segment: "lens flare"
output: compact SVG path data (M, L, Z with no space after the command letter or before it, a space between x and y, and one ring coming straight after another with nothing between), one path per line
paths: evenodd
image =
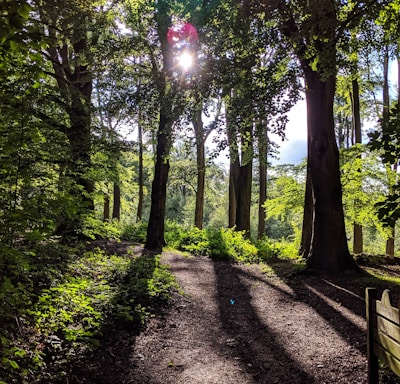
M179 55L178 59L178 63L180 67L184 70L186 70L190 69L193 65L194 60L193 59L193 55L188 52L183 52Z

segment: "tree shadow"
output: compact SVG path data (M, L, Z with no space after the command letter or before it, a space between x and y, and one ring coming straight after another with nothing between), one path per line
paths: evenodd
M383 291L382 282L366 272L356 273L344 273L339 276L316 275L308 272L310 271L295 272L288 277L287 272L287 268L282 268L282 264L291 263L286 261L275 260L267 263L273 270L275 274L291 288L296 298L309 306L320 316L329 323L334 330L350 345L359 350L362 354L366 355L367 349L366 343L365 298L365 288L369 286L381 287L377 291ZM395 294L399 291L397 287Z
M287 351L277 336L260 318L252 304L252 297L249 291L249 286L243 283L243 279L250 277L243 275L242 271L233 265L215 260L214 267L216 278L217 297L221 326L228 337L227 344L231 349L231 356L241 362L243 370L253 377L254 383L289 383L293 384L308 383L314 383L315 379L302 369L291 355Z

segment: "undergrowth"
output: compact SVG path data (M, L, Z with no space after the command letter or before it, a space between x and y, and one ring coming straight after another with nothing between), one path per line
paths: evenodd
M256 263L265 261L274 258L299 261L297 246L293 242L279 241L265 239L254 241L246 236L245 231L237 231L233 228L209 228L201 230L195 227L189 227L173 222L167 222L165 228L165 239L168 247L177 250L187 252L195 256L207 256L213 259L228 260L244 263ZM129 240L141 243L145 242L146 232L146 225L142 223L129 225L123 232L123 238Z
M79 251L53 243L38 247L34 250L15 252L3 269L7 275L1 276L0 293L0 322L2 326L0 330L0 384L50 383L68 375L68 371L72 364L82 359L90 352L101 345L103 332L109 325L117 323L127 325L137 333L148 318L167 302L171 291L178 286L166 266L160 264L159 257L135 257L131 255L117 256L98 249L90 251Z

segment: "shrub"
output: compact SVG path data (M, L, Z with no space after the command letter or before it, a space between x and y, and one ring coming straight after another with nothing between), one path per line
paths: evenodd
M298 254L298 249L297 245L293 242L288 242L284 240L279 241L268 239L257 240L256 245L259 251L259 256L261 260L266 260L269 258L275 258L284 259L297 260L301 258Z
M201 230L195 227L193 227L185 232L181 232L180 239L179 249L187 251L196 256L204 255L208 255L210 251L209 245L210 245L208 234L205 230Z
M225 260L230 259L241 262L255 262L259 261L257 248L252 244L250 240L245 237L244 231L236 231L232 228L227 229L221 229L219 230L211 229L207 231L209 242L209 253L211 258L216 259L221 259Z
M100 220L88 215L89 216L85 217L84 224L82 231L82 235L89 239L93 240L98 238L109 239L115 239L120 238L121 232L117 221L112 221L112 222Z
M126 225L122 230L121 237L123 240L127 240L138 243L142 244L146 242L147 230L147 223L143 222L138 222L140 223Z

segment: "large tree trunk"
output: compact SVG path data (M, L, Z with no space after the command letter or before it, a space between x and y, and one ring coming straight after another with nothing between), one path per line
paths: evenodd
M163 68L161 72L155 74L155 81L159 87L158 89L161 103L160 108L159 125L157 136L155 168L151 194L151 206L145 247L146 249L159 252L165 244L164 233L165 225L166 203L166 196L169 168L169 154L172 143L173 108L176 90L172 82L172 78L174 69L173 54L172 49L167 40L167 34L168 28L171 24L170 7L168 1L158 1L156 7L157 8L155 16L158 35L160 39L163 62Z
M241 142L241 155L239 159L239 153L237 139L237 128L230 123L230 118L229 114L233 112L229 110L229 104L226 107L226 118L227 132L230 155L230 171L229 200L229 227L236 226L236 230L245 232L250 236L250 217L251 199L252 177L253 147L253 126L248 126L240 132Z
M234 163L230 162L229 181L229 186L228 219L228 226L229 228L233 228L235 226L236 222L236 205L237 207L236 198L235 185L237 185L237 181L234 180L238 178L237 177L238 173L239 161L237 160L236 159Z
M243 231L250 237L250 217L251 203L252 181L253 157L253 143L252 145L253 135L252 126L248 126L241 134L241 162L239 172L239 176L237 185L235 189L236 193L236 230Z
M240 166L239 178L236 190L237 191L236 200L236 231L244 231L249 237L250 233L250 214L251 202L252 180L252 159L248 159L246 164Z
M267 124L261 117L257 124L256 129L259 152L258 156L259 162L259 188L258 211L258 218L257 239L261 239L265 235L266 227L266 214L264 204L267 198L267 167L268 145Z
M237 198L237 186L239 181L240 169L240 162L237 143L236 134L233 130L230 124L229 113L228 114L229 105L227 103L225 106L226 112L225 114L226 118L226 122L230 159L229 180L229 184L228 221L228 227L233 228L236 224Z
M53 68L53 75L58 85L61 100L60 104L68 114L70 125L63 131L68 139L70 155L66 162L65 175L75 182L75 184L68 182L68 191L74 198L78 213L72 217L64 212L58 223L56 232L62 235L75 234L80 230L83 224L82 219L86 213L94 210L94 201L92 196L94 189L94 181L90 178L91 162L91 147L92 143L91 130L91 116L92 76L88 65L80 63L77 59L71 60L73 58L86 57L88 51L87 36L79 21L84 23L82 15L77 14L77 24L68 24L63 15L58 22L54 17L58 10L49 5L48 10L44 7L40 9L40 16L50 38L46 54ZM67 44L63 36L67 35L71 38Z
M359 88L358 80L355 76L352 81L352 95L351 99L352 103L353 130L356 144L361 144L362 140L360 107ZM353 254L359 254L363 252L363 237L362 224L355 222L353 225ZM362 169L357 169L360 178ZM355 200L354 203L357 208L358 202L359 201ZM359 183L360 190L362 186L361 179ZM361 155L359 157L361 160Z
M205 188L205 158L204 135L204 129L202 119L202 109L201 107L196 110L193 120L193 125L195 130L196 140L196 151L197 173L197 179L196 200L195 211L194 224L196 228L203 229L204 196Z
M310 252L312 236L313 228L313 196L311 180L309 167L311 155L310 151L311 135L310 128L312 123L311 120L311 116L307 116L307 161L306 180L306 184L304 200L304 206L302 228L302 233L299 254L302 258L307 259Z
M310 145L308 163L313 200L313 221L311 245L307 260L308 266L321 272L334 273L355 267L355 263L350 254L348 248L345 230L342 197L339 163L339 154L335 139L333 107L335 88L335 75L329 75L326 79L322 79L320 74L309 67L308 61L303 60L303 69L305 74L307 110L310 138Z
M161 111L157 141L155 172L152 185L151 200L151 208L148 226L145 248L149 250L160 251L165 244L164 236L166 201L166 193L169 169L169 165L168 152L169 154L170 127L165 112Z

